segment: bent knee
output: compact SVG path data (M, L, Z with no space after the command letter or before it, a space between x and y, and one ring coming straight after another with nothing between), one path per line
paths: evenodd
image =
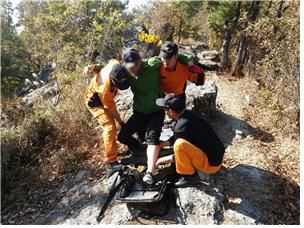
M185 145L189 142L184 139L180 138L178 138L175 142L173 146L174 153L175 152L179 152L184 150L185 146Z

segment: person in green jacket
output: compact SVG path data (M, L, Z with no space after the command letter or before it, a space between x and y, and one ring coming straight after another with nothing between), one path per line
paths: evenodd
M159 140L165 116L165 114L163 110L155 104L155 99L162 97L160 83L159 71L162 64L161 60L157 57L153 57L148 59L142 60L138 51L134 49L130 48L123 51L123 62L130 72L129 79L131 90L134 96L133 101L133 114L122 128L118 135L118 139L121 143L126 144L133 153L136 153L141 147L140 141L133 137L133 134L145 131L145 138L147 145L147 171L143 178L143 181L148 184L153 184L153 178L152 176L155 169L155 163L158 157L160 148L159 145L160 141Z
M144 131L145 138L147 146L147 171L143 178L143 181L148 184L153 184L153 174L155 170L155 165L160 149L159 145L160 143L160 136L165 116L164 110L159 107L155 104L156 99L163 97L160 84L160 68L163 63L159 57L153 57L143 60L137 50L132 48L128 48L123 53L123 61L126 68L130 71L129 82L132 92L134 96L133 101L133 114L122 128L118 136L118 140L122 143L127 145L131 151L135 154L140 151L141 145L140 141L132 136L136 133L141 133ZM181 61L187 64L189 59L185 56L180 56Z

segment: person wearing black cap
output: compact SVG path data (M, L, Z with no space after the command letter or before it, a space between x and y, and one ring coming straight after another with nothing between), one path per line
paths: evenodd
M159 140L164 120L165 115L163 110L155 104L155 99L162 97L162 94L160 86L160 69L162 62L159 57L155 56L148 59L142 59L138 51L132 48L129 48L123 51L123 61L125 66L131 73L129 77L130 86L134 96L133 101L133 114L122 129L118 135L118 139L121 143L126 144L133 153L137 153L134 151L140 151L142 147L140 141L133 137L134 132L135 133L145 132L145 137L147 145L147 171L143 179L146 184L153 184L153 174L155 170L155 162L158 156L160 148L159 145ZM187 64L188 59L186 56L181 56L182 60Z
M196 171L199 170L208 174L216 172L220 169L225 151L225 148L223 144L208 122L200 115L192 111L186 109L185 100L179 96L172 94L167 94L164 98L156 100L156 104L160 107L164 108L166 115L170 118L175 120L176 122L174 129L174 135L167 141L161 143L160 147L173 146L174 154L157 159L156 166L167 163L175 162L177 172L182 176L179 181L174 184L178 187L182 187L198 183L200 180L199 176Z
M162 91L165 94L173 93L184 98L185 100L185 92L187 81L193 82L197 85L203 85L205 80L205 75L204 70L197 66L193 64L190 66L186 64L181 63L178 59L178 48L177 44L171 41L166 41L161 47L159 56L162 60L163 64L160 70L160 79Z
M116 60L111 60L106 66L96 73L96 74L92 79L85 93L85 102L88 109L97 120L99 124L103 127L103 135L105 155L106 167L110 170L117 170L122 168L122 165L117 162L118 150L118 146L116 141L117 131L115 120L122 126L124 123L121 119L117 111L115 103L114 98L118 90L125 90L129 88L128 75L128 71Z

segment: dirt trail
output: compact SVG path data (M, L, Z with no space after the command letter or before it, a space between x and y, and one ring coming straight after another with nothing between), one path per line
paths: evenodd
M253 96L257 90L257 83L252 79L248 77L232 81L222 76L211 74L209 80L215 80L218 87L218 95L217 102L219 111L218 116L213 123L214 126L227 148L224 160L225 165L230 171L237 167L245 167L240 173L250 172L250 177L246 176L246 180L241 180L241 183L222 172L223 182L225 186L226 208L228 211L232 208L236 207L235 201L242 197L253 204L261 210L267 218L265 223L278 224L299 223L299 179L297 175L287 178L282 169L287 161L290 166L294 165L296 171L299 166L299 159L295 159L299 153L299 143L297 140L279 135L274 132L269 132L265 126L268 123L253 124L246 117L251 114L250 110L254 109ZM226 216L223 223L233 223L233 217ZM252 177L260 179L255 185L251 178ZM263 117L263 113L259 113L259 118Z

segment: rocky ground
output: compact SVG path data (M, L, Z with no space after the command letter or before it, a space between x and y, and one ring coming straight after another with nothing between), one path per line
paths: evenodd
M281 149L290 150L290 153L299 153L299 143L292 139L283 139L249 123L246 117L251 106L251 95L255 92L256 86L249 77L235 81L231 81L213 72L208 72L207 83L214 82L218 89L217 104L217 112L210 120L212 124L227 148L222 169L216 174L212 175L200 186L174 190L176 197L176 204L171 206L168 214L164 217L144 218L137 213L128 209L126 205L112 202L100 224L107 224L254 224L299 224L299 183L294 180L284 178L279 175L274 164L273 157L268 155L269 148L276 148L278 154ZM106 179L102 168L90 167L77 172L57 177L44 186L38 185L32 185L25 203L15 203L3 209L1 213L1 222L7 224L97 224L96 218L107 194L111 180ZM9 197L3 200L9 202L9 198L18 193L13 191ZM128 106L120 107L129 110ZM126 114L125 119L130 114Z

